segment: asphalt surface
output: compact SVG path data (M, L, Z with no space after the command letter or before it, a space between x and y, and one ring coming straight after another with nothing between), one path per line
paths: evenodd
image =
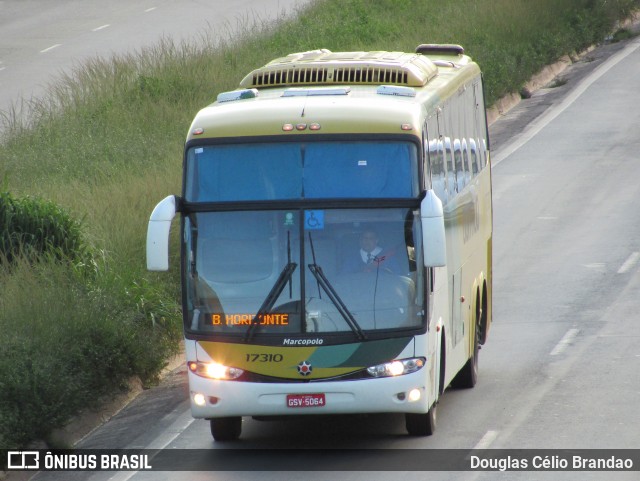
M206 37L227 39L254 26L268 23L296 12L297 8L313 0L204 0L108 0L0 0L0 115L10 115L14 112L28 114L30 102L42 99L51 85L56 83L62 75L73 75L74 69L81 67L83 62L96 57L108 58L153 47L164 37L178 43L200 41Z

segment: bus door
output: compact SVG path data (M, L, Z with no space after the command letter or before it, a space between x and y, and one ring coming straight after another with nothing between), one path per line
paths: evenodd
M464 322L462 314L462 269L460 269L451 277L451 286L450 286L452 294L451 299L451 333L452 345L455 347L464 337Z

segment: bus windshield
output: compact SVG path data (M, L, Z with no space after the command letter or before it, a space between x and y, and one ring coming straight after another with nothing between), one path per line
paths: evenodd
M315 141L306 143L300 142L223 144L190 147L186 155L185 199L189 202L230 202L237 201L315 199L322 198L416 198L419 192L416 144L406 141Z
M301 209L191 213L185 220L185 271L187 302L186 330L195 333L231 336L256 337L313 333L343 333L348 336L364 338L369 331L419 329L423 324L423 284L420 224L417 212L406 208L382 208L378 209Z

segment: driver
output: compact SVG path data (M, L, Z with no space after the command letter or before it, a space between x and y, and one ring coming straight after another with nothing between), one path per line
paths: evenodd
M376 232L370 228L361 233L359 244L359 250L349 255L345 261L344 267L343 271L347 273L375 272L380 270L393 273L399 273L400 269L396 258L393 252L385 250L379 243L379 238Z

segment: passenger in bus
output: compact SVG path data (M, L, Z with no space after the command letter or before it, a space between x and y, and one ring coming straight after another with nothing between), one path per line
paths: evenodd
M400 274L401 270L394 252L386 250L379 244L379 238L376 232L372 228L362 232L359 241L360 249L344 258L342 273L381 272Z

